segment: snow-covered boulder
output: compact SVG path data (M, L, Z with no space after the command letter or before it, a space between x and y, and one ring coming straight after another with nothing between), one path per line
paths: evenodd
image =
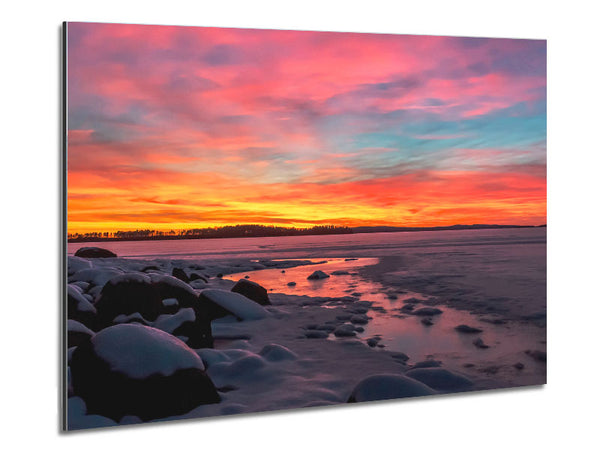
M266 289L257 283L246 279L240 279L233 287L231 290L233 292L239 293L261 305L270 305L271 303L269 299L268 293Z
M269 316L269 312L265 310L262 306L242 295L237 293L218 289L204 289L200 295L200 299L210 306L210 304L217 306L210 311L212 318L216 318L231 314L241 320L253 320L262 319Z
M178 330L185 324L194 322L196 318L193 308L185 308L180 310L175 314L169 314L161 315L156 319L152 325L153 327L174 335L179 335Z
M318 270L317 270L307 277L308 280L318 280L323 279L331 277L330 276L322 271Z
M426 360L420 361L414 364L413 367L415 369L419 368L423 368L440 367L442 364L442 362L438 360L428 359Z
M93 326L97 312L96 308L86 299L78 288L68 284L67 291L67 315L68 319L72 319L82 323L89 327Z
M439 367L431 367L427 368L422 368L412 369L406 372L406 376L410 377L419 381L436 390L449 391L458 391L465 390L471 387L473 383L471 380L464 376Z
M149 275L153 286L157 291L161 299L165 299L172 298L176 299L181 307L194 307L194 305L197 301L198 295L190 285L183 281L177 278L172 276L153 273Z
M83 293L89 289L90 285L90 284L84 281L77 281L69 284L77 288Z
M68 275L72 275L80 270L92 268L92 263L85 259L75 256L68 256L67 263L67 271Z
M73 254L77 257L86 258L101 258L118 257L115 253L109 250L97 247L81 247Z
M89 339L94 336L94 332L87 327L83 324L74 320L69 319L67 323L67 347L69 348L81 345L81 344Z
M381 374L367 377L358 383L352 392L347 403L371 401L421 396L434 394L437 392L424 384L416 380L401 375L391 374Z
M162 306L162 300L154 286L152 285L150 277L141 273L124 274L110 279L104 286L95 304L98 314L98 326L101 328L110 325L115 317L124 314L126 315L138 312L146 319L152 321L156 319L161 312Z
M170 313L174 311L174 307L163 301L175 299L179 308L192 308L195 316L195 321L183 323L177 331L177 334L187 337L187 343L191 348L213 347L213 339L211 325L212 316L206 303L200 300L197 293L190 285L179 279L169 275L153 274L149 274L153 285L161 299L162 309L162 313Z
M69 282L84 281L93 285L96 287L101 287L112 278L119 275L123 275L123 271L115 268L89 268L87 269L83 269L78 271L73 275L69 277ZM91 288L90 291L91 294Z
M279 362L289 360L295 360L299 357L292 351L286 347L278 344L268 344L262 348L262 349L259 353L263 358L271 362Z
M185 344L170 334L154 328L136 324L122 324L106 328L78 347L73 353L70 366L74 393L85 401L88 414L98 414L116 421L127 415L137 416L144 421L183 414L200 405L219 402L220 398L212 381L205 372L203 363L199 356Z
M117 426L116 422L106 417L94 414L86 415L86 406L84 401L79 397L70 397L68 401L67 412L67 430L73 430L104 427L113 426Z

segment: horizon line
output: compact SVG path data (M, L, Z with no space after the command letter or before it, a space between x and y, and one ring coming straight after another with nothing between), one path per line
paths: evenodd
M67 236L77 235L82 236L97 234L105 234L114 235L117 233L132 233L144 231L155 233L162 233L168 236L171 232L176 233L192 231L217 230L228 228L245 227L252 227L269 228L283 230L295 230L302 231L315 230L327 228L340 229L348 229L352 230L359 229L373 229L378 228L414 230L443 229L448 229L456 227L487 227L510 228L525 228L546 227L547 223L533 225L513 224L479 223L466 224L456 223L458 224L446 225L423 226L419 225L402 226L392 225L365 225L353 226L335 225L327 224L304 227L255 224L236 224L211 227L199 227L181 228L166 230L147 228L139 228L127 230L74 232L67 232Z

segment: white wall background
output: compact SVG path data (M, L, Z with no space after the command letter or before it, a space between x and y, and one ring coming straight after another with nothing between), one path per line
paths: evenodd
M483 1L314 1L152 1L76 1L2 2L0 104L2 209L1 348L0 442L4 448L89 449L132 446L149 448L294 449L343 447L376 449L413 447L480 448L590 448L597 445L599 387L596 327L599 309L596 227L598 220L598 80L599 76L597 15L591 1L552 2L519 0ZM535 38L548 38L549 59L549 151L549 235L549 359L547 387L347 407L204 420L59 435L58 369L59 157L59 28L62 20L265 28Z

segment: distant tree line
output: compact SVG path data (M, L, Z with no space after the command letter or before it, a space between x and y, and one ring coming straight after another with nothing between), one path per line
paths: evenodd
M348 234L353 233L352 228L327 225L306 228L284 227L257 225L236 225L219 227L164 231L147 229L130 231L100 232L74 233L68 233L68 242L107 241L141 240L199 239L220 238L259 237L312 235L341 234Z

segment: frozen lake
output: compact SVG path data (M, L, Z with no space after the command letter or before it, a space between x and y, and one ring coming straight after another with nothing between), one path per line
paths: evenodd
M336 298L354 296L373 305L359 339L366 343L372 337L380 339L375 350L401 351L410 354L412 361L441 360L445 367L465 371L474 377L491 375L494 385L520 385L545 383L546 365L528 360L527 350L546 351L546 228L381 233L284 237L88 243L69 244L69 255L82 246L96 245L112 250L122 258L213 262L232 268L236 261L263 260L308 259L319 265L303 265L286 269L270 268L242 272L226 271L224 279L235 281L245 277L262 285L271 293L299 296ZM443 313L430 318L433 325L424 325L421 317L402 309L410 298L419 300L415 307L436 307ZM479 335L463 334L453 329L459 325L468 325L483 330ZM306 278L317 268L332 276L323 280L311 281ZM472 343L480 336L487 348L481 349ZM513 365L526 362L526 368L517 370ZM332 275L336 270L344 275Z
M68 243L68 254L73 255L76 250L81 247L97 245L115 252L121 257L155 258L162 257L171 257L181 259L191 259L270 258L312 258L362 256L400 256L410 252L422 251L434 254L462 251L469 246L469 252L486 254L488 247L507 246L522 254L524 250L545 257L546 228L523 228L521 229L465 230L439 231L367 233L336 235L294 236L252 238L202 239L154 241L128 241L73 243Z

